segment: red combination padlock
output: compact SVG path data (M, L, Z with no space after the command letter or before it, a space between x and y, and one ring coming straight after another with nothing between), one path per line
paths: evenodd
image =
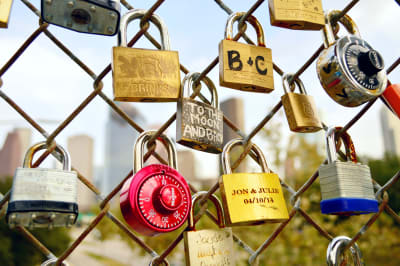
M396 115L397 115L398 118L400 118L400 84L392 84L389 82L388 81L388 86L385 90L382 95L382 98Z
M175 230L182 226L187 219L191 208L191 196L189 187L183 176L176 170L177 166L177 156L174 144L167 136L162 135L158 138L164 145L168 152L168 157L169 165L158 164L154 164L143 167L144 145L157 131L145 131L140 135L136 141L134 149L134 175L125 182L120 194L120 208L126 222L136 231L141 234L150 236Z

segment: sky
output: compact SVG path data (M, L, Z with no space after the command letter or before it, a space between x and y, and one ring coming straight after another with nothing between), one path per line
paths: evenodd
M46 119L62 121L90 94L93 88L93 80L49 39L42 33L17 61L2 77L3 83L2 90L35 119ZM192 71L201 72L218 54L218 44L223 39L227 14L212 0L194 1L167 0L155 11L167 24L172 50L179 51L180 63ZM364 39L383 56L386 66L392 64L400 55L400 35L398 31L400 6L394 0L362 0L348 14L355 20ZM322 34L318 31L296 31L270 26L267 0L253 13L263 26L267 48L271 48L273 61L286 72L296 72L322 43ZM47 28L98 75L111 62L111 49L117 42L117 37L102 36L79 33L52 25ZM87 134L95 139L95 165L102 165L104 159L106 122L109 116L109 107L100 97L96 97L55 140L62 145L66 145L66 137L77 134ZM275 91L268 94L250 93L219 87L218 66L208 75L217 86L220 101L233 97L244 98L246 123L243 131L249 133L278 101L283 93L280 76L274 72ZM4 65L20 46L38 26L38 17L25 6L22 1L14 1L10 17L8 29L0 29L0 66ZM313 96L322 119L328 125L340 126L347 123L362 107L348 108L335 103L322 88L317 77L315 62L300 76L308 93ZM349 131L358 153L378 158L383 155L383 142L379 117L379 111L383 105L379 100ZM149 124L160 124L167 120L176 110L176 103L133 103L144 114ZM0 99L0 145L12 127L30 127L5 101ZM247 11L255 1L226 0L225 3L234 11ZM351 1L347 0L328 1L322 1L324 10L341 9ZM272 118L282 120L283 139L287 140L290 132L282 109L279 116ZM111 72L104 79L103 92L112 98ZM135 8L147 9L156 1L139 0L130 2ZM138 31L138 21L130 23L128 30L129 39ZM143 37L134 47L153 49L151 44ZM396 83L400 76L400 68L389 74L389 79ZM41 123L48 132L53 131L58 124ZM156 27L151 26L150 31L155 38L160 38ZM168 131L169 136L175 138L175 122ZM255 31L249 26L247 33L255 41ZM204 158L216 158L211 154L200 154L199 152L195 155ZM34 141L44 140L42 136L35 132L33 136ZM312 135L323 142L324 135L320 133ZM40 1L34 0L32 4L40 10ZM256 136L253 142L263 144L263 140ZM2 122L6 120L22 120L14 123ZM209 168L205 159L200 164ZM346 35L343 28L338 35ZM127 143L127 148L131 147L134 143ZM268 149L264 151L268 161ZM125 13L126 9L122 7L121 12Z

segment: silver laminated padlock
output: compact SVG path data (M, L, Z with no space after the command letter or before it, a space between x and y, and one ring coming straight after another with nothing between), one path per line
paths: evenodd
M219 108L218 95L214 83L208 78L204 76L203 80L211 95L212 96L211 105L203 102L192 99L189 97L192 90L195 91L196 89L193 82L196 78L200 76L200 73L195 72L187 74L183 80L183 88L181 97L177 104L176 133L177 143L198 150L213 153L218 153L222 152L223 140L223 113Z
M327 214L346 215L350 215L370 213L374 213L378 211L378 203L375 198L371 175L369 167L358 162L356 156L354 145L350 136L347 132L343 132L340 138L345 146L347 161L339 161L336 154L336 142L335 138L336 133L342 129L341 127L330 127L327 132L326 140L327 154L327 159L328 163L320 166L319 173L322 201L321 199L320 205L322 213Z
M343 254L344 250L349 242L351 241L351 238L344 236L338 236L333 239L329 244L327 250L327 254L326 261L328 266L336 266L343 265ZM351 255L355 266L361 266L365 265L362 256L361 252L357 244L355 242L350 248Z
M23 166L16 169L13 181L6 219L10 227L19 226L23 226L31 228L47 227L51 229L53 227L70 226L74 224L78 215L77 192L77 173L71 170L70 156L66 150L57 144L55 151L61 156L63 164L63 169L31 168L33 155L38 151L48 147L47 142L39 142L28 149L24 159Z
M79 32L111 36L116 34L119 28L120 14L120 0L41 0L41 18L48 23L63 27L72 30Z

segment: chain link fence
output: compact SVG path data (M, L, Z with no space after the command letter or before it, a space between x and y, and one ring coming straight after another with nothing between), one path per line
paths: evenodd
M111 64L107 65L101 72L97 74L79 58L61 41L49 30L49 24L43 22L39 19L39 26L17 50L14 55L0 68L0 78L4 75L39 36L44 35L56 45L87 74L93 79L93 90L67 118L52 132L48 132L10 97L1 88L0 96L10 107L18 113L47 140L49 147L34 163L32 167L37 167L55 149L56 139L85 108L96 98L100 98L135 130L141 133L145 130L114 103L103 91L103 80L111 71ZM101 210L85 229L62 254L57 257L32 234L28 229L21 227L16 228L44 255L49 259L56 259L56 264L60 265L85 239L103 219L109 219L117 226L140 247L153 257L152 264L164 264L170 253L183 240L183 231L167 246L163 252L157 252L149 246L128 227L110 211L110 202L113 197L118 194L126 180L133 175L132 170L126 174L121 183L114 188L108 195L102 197L99 189L73 167L78 173L79 180L89 188L100 200L99 206ZM318 170L297 190L282 181L282 185L290 195L290 199L287 203L290 208L289 219L279 224L274 231L257 249L253 249L235 235L233 240L249 255L248 260L250 264L256 264L258 256L265 251L288 225L296 215L304 218L307 223L318 231L320 235L330 241L334 237L314 220L301 206L301 197L312 185L318 177ZM385 212L393 218L396 223L400 223L400 218L388 205L389 198L386 191L398 181L400 175L398 171L393 177L382 186L375 182L376 196L379 202L379 212L372 215L362 228L352 236L351 241L347 244L346 249L362 237L380 216ZM223 121L231 130L246 141L248 147L252 140L267 124L271 119L282 107L282 102L278 101L269 113L248 133L237 127L228 117L224 116ZM158 0L148 8L146 15L142 18L140 29L128 43L129 48L134 46L137 41L145 36L158 50L162 47L148 31L149 27L149 19L166 0ZM176 112L159 128L156 134L149 142L151 145L144 157L146 161L152 154L162 163L166 163L164 159L155 152L155 139L166 131L176 119ZM240 22L240 29L233 39L237 40L243 37L247 43L254 44L245 32L246 28L243 22L266 1L258 0L252 4ZM378 99L369 102L352 118L348 122L339 133L339 135L353 126L370 108ZM324 48L322 44L295 73L293 80L301 76L306 69L313 63ZM210 73L218 64L218 56L217 55L201 73L195 82L200 81ZM256 155L247 147L232 166L232 170L236 168L248 154L258 163ZM220 0L215 0L216 4L228 15L233 12L226 3ZM26 0L21 0L33 13L40 17L40 12L35 5ZM342 10L340 17L356 6L359 0L352 0ZM205 196L206 199L220 188L217 180ZM389 75L400 63L400 57L386 69ZM1 197L0 208L8 202L10 195L10 191ZM276 73L283 75L284 71L274 62L273 67ZM120 1L127 9L134 9L132 5L125 0ZM207 210L205 212L214 222L218 222L213 214ZM181 64L179 69L185 74L189 72L188 68ZM7 88L7 80L0 80L0 87ZM209 102L200 92L199 96L203 101ZM196 193L196 189L190 185L192 192ZM194 93L191 98L197 97ZM52 154L57 157L56 153Z

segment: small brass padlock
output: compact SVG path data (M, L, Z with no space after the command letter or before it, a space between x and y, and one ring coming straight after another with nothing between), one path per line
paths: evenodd
M0 28L7 28L8 26L9 15L10 15L12 3L14 1L10 0L0 0Z
M188 226L187 231L184 232L184 237L186 264L188 266L217 265L235 265L234 257L232 229L224 226L224 218L221 203L215 195L211 195L209 198L215 206L217 213L219 229L214 229L200 230L196 231L194 219L194 208L196 204L208 192L204 191L201 191L192 196L192 208L188 220Z
M342 162L337 159L336 150L336 142L335 137L337 132L343 128L339 127L330 127L327 131L326 136L327 158L328 163L320 166L319 171L319 175L322 201L320 202L321 212L325 214L344 215L354 215L378 212L378 203L375 197L370 170L369 166L357 162L356 154L353 142L350 136L347 132L343 132L340 137L344 144L346 149L346 153L347 161Z
M28 149L23 162L23 167L18 167L15 172L11 194L8 206L6 219L10 227L19 226L24 226L32 228L48 227L48 228L73 225L77 219L78 214L77 193L77 173L71 170L70 158L68 152L58 145L55 150L63 159L63 169L31 168L32 161L34 153L40 150L48 147L47 142L39 142Z
M320 30L324 25L324 15L321 0L289 0L285 1L279 0L269 0L269 10L271 25L296 30Z
M182 96L177 103L177 108L176 129L177 143L202 151L214 153L219 153L222 151L223 141L223 114L219 107L218 96L217 91L212 81L206 77L203 80L210 92L212 97L211 105L189 98L191 90L195 91L193 82L201 73L188 73L183 80Z
M383 59L379 52L373 49L366 41L361 38L357 26L351 18L347 14L341 17L339 21L346 29L350 34L337 39L335 36L333 28L331 24L333 19L339 15L342 11L334 10L326 14L325 20L326 24L322 31L323 33L325 49L321 53L317 61L317 72L321 85L329 96L335 101L343 106L352 107L358 106L381 95L385 90L387 82L387 77Z
M230 15L227 21L225 32L225 39L220 42L219 47L219 73L220 85L229 88L253 92L262 92L266 93L271 92L274 88L272 54L271 49L265 47L264 34L262 27L258 20L254 16L250 16L246 19L255 29L257 33L258 46L240 43L232 40L233 38L233 23L236 21L241 19L245 14L245 12L238 12Z
M140 102L144 101L151 102L175 102L179 99L181 86L180 81L180 68L178 52L174 51L170 51L170 42L167 27L158 15L153 14L150 20L157 26L161 34L161 42L163 51L133 48L127 48L127 26L130 21L141 18L146 14L147 10L137 9L133 9L125 13L121 19L120 28L118 35L119 46L113 48L113 58L112 62L113 78L114 100L119 101L123 101Z
M220 177L219 182L222 200L224 208L226 223L228 225L254 225L269 222L281 222L288 219L288 213L279 178L277 174L271 172L267 165L265 158L261 150L257 145L253 144L251 148L258 156L262 169L262 173L232 173L229 155L231 149L237 145L244 145L244 140L240 139L233 139L224 146L221 159L224 174Z
M314 132L319 131L322 127L313 98L309 95L307 95L303 84L300 79L296 79L295 82L298 86L301 93L300 94L291 92L291 89L289 85L292 80L293 74L284 74L282 78L283 82L283 86L285 93L281 98L289 126L291 131L305 133L310 132Z

